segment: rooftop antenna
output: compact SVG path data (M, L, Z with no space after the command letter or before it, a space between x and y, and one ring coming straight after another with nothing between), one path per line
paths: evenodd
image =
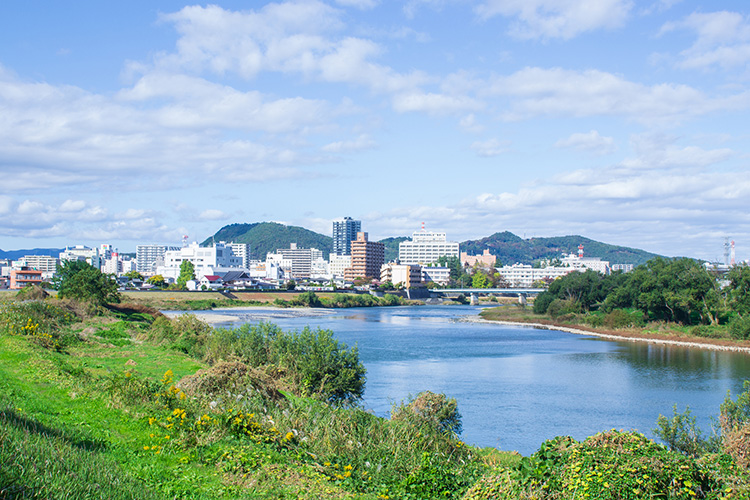
M187 245L188 239L188 235L183 235L182 238L182 246L184 249Z
M422 232L425 232L425 222L422 222L421 224L421 228Z
M730 264L731 266L735 266L736 261L735 258L735 242L733 239L731 242L731 254Z

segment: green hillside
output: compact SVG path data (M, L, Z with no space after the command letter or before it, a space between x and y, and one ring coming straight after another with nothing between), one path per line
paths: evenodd
M213 241L220 241L251 244L251 253L255 258L264 259L267 253L276 251L282 248L289 248L291 243L296 243L299 248L315 248L321 250L326 260L332 247L332 238L297 226L289 226L272 222L262 222L260 223L240 224L240 223L224 226L212 237L206 239L201 245L209 245Z
M585 257L597 257L615 264L630 264L639 265L657 256L656 254L632 248L607 244L576 235L553 237L523 239L512 233L505 231L481 239L465 241L460 244L461 251L476 255L487 249L500 260L503 265L518 263L531 264L542 259L549 259L559 257L563 254L577 253L579 244L583 244Z
M385 262L390 262L394 261L398 258L399 248L399 244L403 241L408 240L411 238L401 236L403 237L393 237L385 238L379 241L379 242L384 244L385 248Z

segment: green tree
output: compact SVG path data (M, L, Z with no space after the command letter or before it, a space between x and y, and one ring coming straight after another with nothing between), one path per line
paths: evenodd
M157 287L162 288L166 286L166 282L165 278L161 275L155 275L148 278L147 283L153 285Z
M728 274L729 284L727 288L727 294L728 304L732 311L743 318L750 313L750 266L743 264L732 268Z
M124 274L124 276L132 280L136 279L139 280L143 281L144 278L142 274L137 271L133 270L128 272Z
M483 270L477 269L474 273L472 277L472 288L489 288L489 282L486 275Z
M53 283L58 291L58 296L62 298L71 298L79 300L92 302L101 305L108 303L121 301L117 285L112 275L106 275L84 261L65 261L59 266Z
M187 281L195 280L195 269L194 265L191 261L187 260L183 260L180 266L180 273L177 280L177 285L181 288L185 288Z

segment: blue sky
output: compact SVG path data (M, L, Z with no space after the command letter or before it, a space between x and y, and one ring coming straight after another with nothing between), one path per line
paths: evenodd
M28 2L0 2L0 249L109 243L130 252L139 243L179 244L183 235L199 242L230 222L279 221L330 234L332 219L348 215L361 220L372 239L411 234L423 223L459 242L509 230L523 237L577 234L609 243L632 246L667 255L723 260L724 237L736 240L738 259L750 258L750 120L750 10L746 2L670 0L422 0L387 2L374 0L294 1L263 4L233 1L203 4L164 1L98 2Z

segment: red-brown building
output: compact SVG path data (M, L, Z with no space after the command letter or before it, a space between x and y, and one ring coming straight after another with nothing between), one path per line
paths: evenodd
M30 285L42 283L42 271L27 267L23 267L20 269L14 269L10 271L10 289L20 289Z

